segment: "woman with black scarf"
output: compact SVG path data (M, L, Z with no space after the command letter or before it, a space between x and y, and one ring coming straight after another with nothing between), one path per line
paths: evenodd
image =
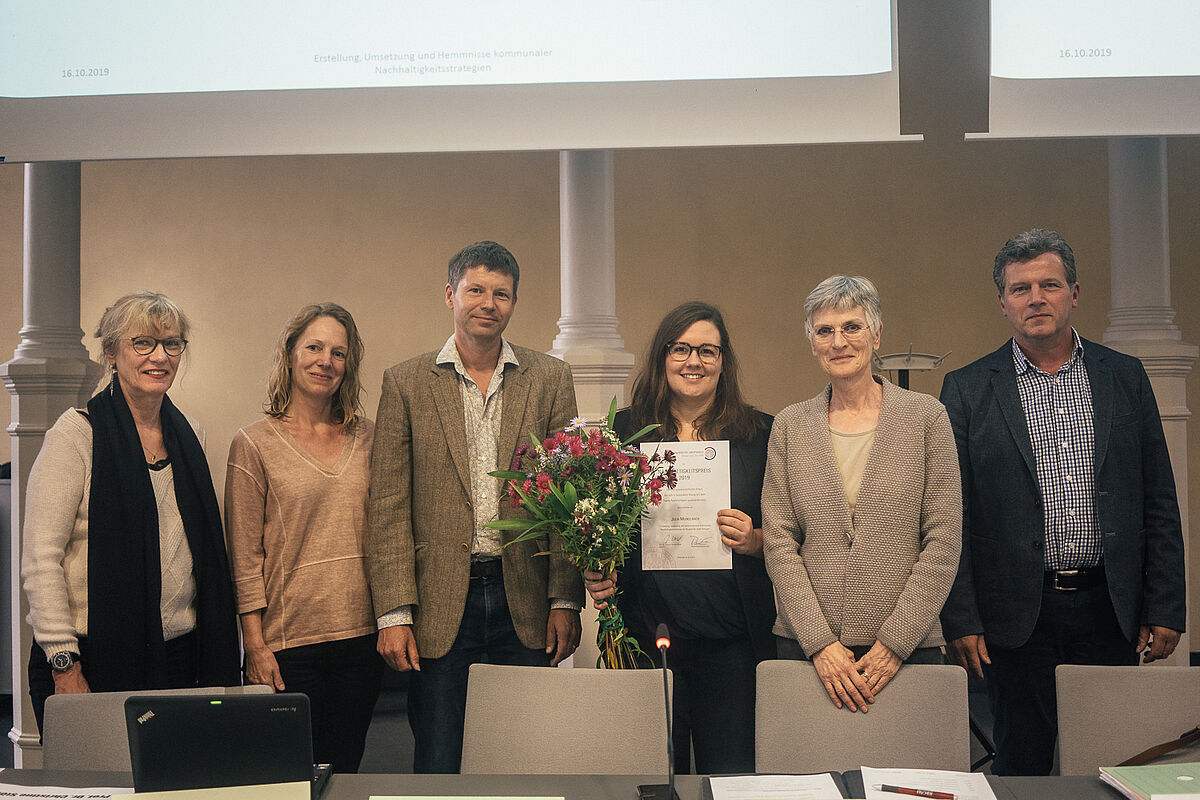
M67 409L49 431L31 472L26 497L22 571L34 636L29 665L30 694L40 730L46 698L51 694L240 684L239 653L232 589L218 507L197 424L178 411L167 396L188 341L189 323L182 311L165 295L145 291L123 296L104 312L96 332L112 379L83 409Z

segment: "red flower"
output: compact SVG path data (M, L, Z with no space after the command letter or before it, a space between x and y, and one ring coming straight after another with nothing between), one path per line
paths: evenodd
M568 448L570 456L574 458L583 457L585 450L584 444L579 437L571 437L568 443Z
M556 440L552 437L547 437L542 443L542 447L545 451L549 452L555 450L557 446Z
M537 486L539 499L543 499L551 493L550 490L551 479L548 473L543 472L538 474L537 479Z

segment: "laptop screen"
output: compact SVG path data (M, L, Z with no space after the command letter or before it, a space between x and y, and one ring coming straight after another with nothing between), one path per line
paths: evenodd
M311 780L313 775L310 713L308 697L300 693L223 695L137 695L126 699L125 712L135 790L141 792L263 784Z

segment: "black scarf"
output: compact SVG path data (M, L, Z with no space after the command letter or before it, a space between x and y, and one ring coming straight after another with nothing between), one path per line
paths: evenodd
M115 375L109 388L92 398L87 407L93 431L92 470L89 503L88 562L88 647L87 680L94 691L172 688L168 684L166 654L161 623L161 571L157 502L134 421ZM196 588L198 686L237 685L240 681L234 597L218 507L205 455L187 419L164 394L160 412L165 448L173 471L175 494L192 557Z

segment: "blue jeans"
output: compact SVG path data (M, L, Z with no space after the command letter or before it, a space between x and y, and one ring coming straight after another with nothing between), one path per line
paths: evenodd
M441 658L421 658L419 671L411 672L408 700L408 714L415 741L414 773L456 773L460 770L469 666L475 663L536 666L549 666L549 657L543 649L531 649L524 646L516 634L508 608L500 562L496 560L473 568L463 616L456 639L448 653Z

